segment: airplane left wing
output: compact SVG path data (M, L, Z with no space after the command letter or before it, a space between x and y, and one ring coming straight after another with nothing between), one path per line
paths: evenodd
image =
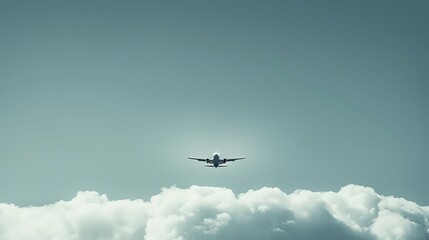
M206 159L198 158L188 157L188 159L200 161L202 161L206 162Z
M246 159L243 157L239 158L236 158L226 159L226 162L234 161L239 160Z

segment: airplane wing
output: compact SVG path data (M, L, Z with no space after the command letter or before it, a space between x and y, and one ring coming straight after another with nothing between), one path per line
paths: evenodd
M246 159L243 157L239 158L236 158L226 159L226 162L234 161L239 160Z
M202 161L206 162L206 159L198 158L188 157L188 159L200 161Z

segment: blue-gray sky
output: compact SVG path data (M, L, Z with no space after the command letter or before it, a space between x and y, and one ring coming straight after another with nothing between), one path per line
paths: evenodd
M0 3L0 190L0 202L12 202L20 205L48 203L60 199L70 199L79 190L94 190L107 194L112 198L147 198L158 192L161 187L198 185L228 187L237 192L268 186L278 187L285 191L303 188L317 191L336 190L349 183L371 186L382 194L400 196L422 204L429 204L427 177L429 146L429 45L429 5L427 1L168 1L90 1L11 1ZM208 157L216 150L226 157L247 156L246 161L233 163L226 169L204 168L202 164L186 160L187 156Z

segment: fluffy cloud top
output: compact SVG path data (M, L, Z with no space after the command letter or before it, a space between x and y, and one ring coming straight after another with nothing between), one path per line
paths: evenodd
M297 190L289 195L276 188L263 188L236 195L230 189L222 188L193 186L187 189L182 189L174 187L163 189L161 193L152 197L150 201L136 200L127 200L109 201L106 195L88 191L78 193L71 201L61 201L48 205L36 207L19 207L12 204L0 204L0 240L95 240L99 239L108 240L112 239L129 240L145 239L149 240L192 239L346 239L371 239L400 240L429 239L429 207L423 207L401 198L379 195L371 188L348 184L337 192L313 192L306 190Z

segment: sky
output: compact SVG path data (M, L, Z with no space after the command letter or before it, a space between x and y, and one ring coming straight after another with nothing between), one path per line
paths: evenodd
M78 192L92 191L107 195L111 200L140 199L147 201L161 193L163 188L188 190L193 186L226 188L237 194L270 186L288 194L300 189L316 192L337 192L349 183L372 188L380 195L404 198L421 206L429 206L427 177L429 146L429 28L428 1L222 1L2 1L0 7L0 202L20 206L42 206L62 200L71 201ZM246 156L245 161L229 163L227 168L217 169L205 168L203 163L191 161L186 157L211 157L216 150L225 158Z

